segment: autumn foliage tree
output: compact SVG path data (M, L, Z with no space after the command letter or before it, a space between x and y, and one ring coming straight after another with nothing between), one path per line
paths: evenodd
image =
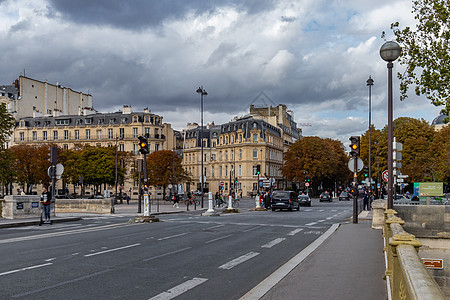
M345 183L349 181L351 174L347 167L348 159L345 153L343 145L339 140L325 139L318 137L305 137L295 142L285 154L285 162L282 168L282 173L288 181L303 181L306 175L310 176L313 186L317 187L321 184L324 189L334 189L335 183Z
M156 186L163 186L163 197L166 193L166 187L170 184L178 184L182 182L190 180L189 176L183 169L181 164L182 160L175 151L166 150L162 150L153 152L147 156L147 168L148 184Z

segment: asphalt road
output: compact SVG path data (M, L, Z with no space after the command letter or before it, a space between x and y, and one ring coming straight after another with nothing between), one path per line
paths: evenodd
M177 296L181 299L238 299L320 236L334 223L346 222L352 214L351 202L319 203L318 199L313 199L312 207L302 207L300 211L271 211L259 212L246 210L254 204L251 200L241 202L241 212L236 214L223 214L218 217L205 217L196 212L159 216L161 223L129 224L128 219L115 216L91 217L79 222L56 224L49 226L36 226L0 229L0 294L3 299L170 299Z

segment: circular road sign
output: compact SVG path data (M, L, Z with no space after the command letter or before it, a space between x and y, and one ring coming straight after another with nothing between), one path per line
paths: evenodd
M305 185L307 187L309 187L310 183L306 182Z
M359 172L363 169L364 165L362 159L358 158L357 159L357 170L355 171L354 168L354 159L356 158L351 158L349 161L348 166L349 170L353 172Z
M224 186L224 182L223 181L219 183L221 184L219 185Z
M382 179L387 182L388 180L388 170L386 170L382 172Z

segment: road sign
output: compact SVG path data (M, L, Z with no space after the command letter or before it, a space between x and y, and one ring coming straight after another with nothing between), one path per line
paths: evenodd
M397 176L399 178L408 178L409 176L410 175L405 175L402 174Z
M386 171L383 171L382 175L382 179L387 182L388 180L388 170L384 170Z
M220 182L220 186L224 186L224 182L222 182L224 181Z
M398 177L397 182L403 183L404 181L404 179L403 178L399 178Z
M53 177L53 172L55 172L55 176L60 178L60 177L64 171L64 169L63 165L58 163L55 167L51 166L48 169L48 173L49 177Z
M357 168L356 172L360 172L363 169L364 165L362 159L358 158L357 159ZM351 158L349 161L348 166L350 170L350 171L355 172L354 167L354 158Z
M307 182L305 184L306 187L309 187L310 184Z

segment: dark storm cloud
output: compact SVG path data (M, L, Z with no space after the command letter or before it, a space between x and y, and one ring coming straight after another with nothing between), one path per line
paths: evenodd
M130 29L139 29L157 26L166 19L177 19L182 18L188 12L193 11L198 14L214 10L222 6L232 6L239 10L245 10L248 14L253 14L273 8L276 0L251 0L247 1L231 0L219 0L215 1L205 0L157 0L136 0L132 1L116 0L50 0L49 2L54 10L59 11L63 16L68 18L75 23L80 23L111 26L119 28Z

